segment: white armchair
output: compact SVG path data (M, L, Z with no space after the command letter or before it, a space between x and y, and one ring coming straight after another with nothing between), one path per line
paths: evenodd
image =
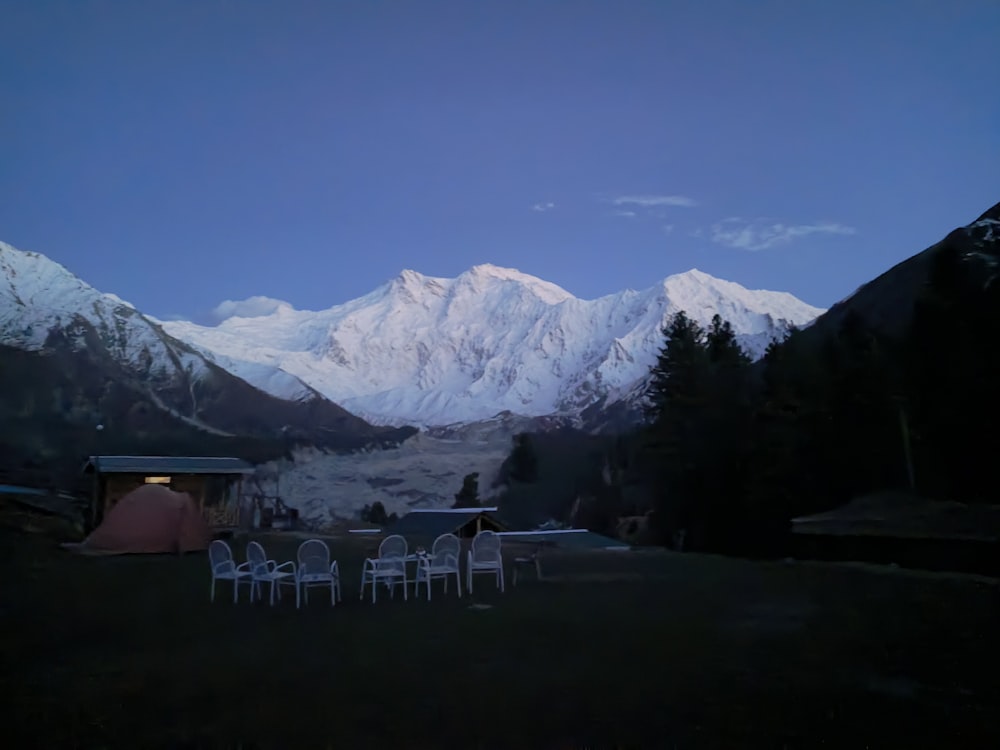
M297 555L296 580L296 606L300 607L300 593L308 605L308 587L325 587L329 586L332 606L341 598L339 568L336 561L331 561L330 549L324 541L316 539L311 539L302 543L299 547Z
M210 543L208 551L212 577L211 584L210 602L214 602L216 580L229 580L233 582L233 602L237 604L238 600L239 583L244 582L251 586L251 596L252 594L252 586L251 573L247 562L236 565L231 549L227 543L221 540L215 540Z
M494 531L480 531L473 539L468 555L467 574L467 590L471 593L473 589L473 580L474 574L488 573L495 576L498 588L502 593L504 589L504 577L500 538Z
M380 544L377 558L366 558L363 567L362 581L360 599L364 598L365 584L371 583L372 602L376 602L376 590L378 582L383 582L390 590L390 598L394 593L394 589L397 584L402 584L404 601L407 597L407 575L406 568L408 545L404 537L400 535L392 535L385 538Z
M279 601L281 597L280 590L280 585L289 585L297 587L296 567L294 562L290 561L279 564L268 558L262 546L257 541L252 541L247 546L247 558L251 575L251 602L256 594L260 598L260 583L270 583L270 605L274 605L276 593Z
M444 594L448 592L448 580L450 576L454 576L459 598L462 593L459 563L460 559L461 543L458 537L453 534L448 533L439 536L433 543L431 554L426 558L418 561L415 582L415 594L419 593L420 583L426 584L428 602L431 598L431 581L437 579L444 579Z

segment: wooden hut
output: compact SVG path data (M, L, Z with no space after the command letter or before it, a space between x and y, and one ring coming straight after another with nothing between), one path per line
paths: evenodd
M91 456L85 465L84 472L92 476L92 489L89 520L92 527L98 525L108 510L124 495L142 485L153 483L165 485L173 490L190 494L212 528L238 526L242 495L242 481L244 476L253 473L254 467L239 458L223 457L108 456Z

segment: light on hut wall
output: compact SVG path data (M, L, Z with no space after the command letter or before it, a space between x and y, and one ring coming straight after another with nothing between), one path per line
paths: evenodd
M146 476L144 480L146 484L169 484L171 481L171 477L167 476Z

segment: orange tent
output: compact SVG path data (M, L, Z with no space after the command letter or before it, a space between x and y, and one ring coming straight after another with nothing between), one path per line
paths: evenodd
M190 495L173 491L161 485L147 484L134 490L123 497L112 507L103 521L81 545L85 548L122 553L148 553L181 552L206 549L211 541L210 529L195 505Z

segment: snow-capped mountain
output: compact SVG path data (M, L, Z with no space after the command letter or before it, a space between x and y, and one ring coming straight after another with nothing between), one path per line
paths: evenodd
M203 374L206 362L202 356L172 340L154 323L145 317L131 304L113 294L102 293L81 280L64 267L37 253L20 251L5 243L0 243L0 343L31 351L42 351L54 330L67 332L73 345L82 349L87 345L85 328L89 325L113 359L151 382L166 381L181 373L192 376Z
M0 242L0 346L43 355L63 355L62 367L73 361L88 372L86 388L82 382L75 396L77 406L68 406L60 411L69 421L94 418L107 424L115 409L102 401L111 390L129 390L134 406L145 405L204 433L227 437L243 435L274 436L284 426L289 435L306 436L320 429L327 440L340 445L376 441L390 434L354 417L287 373L249 363L228 362L233 368L221 367L184 342L169 335L159 324L119 297L96 290L62 266L37 253L24 252ZM258 387L232 373L241 367L268 387ZM55 402L74 399L39 392L38 397ZM295 397L292 402L274 397L273 390L281 390ZM108 385L103 395L89 387L103 379ZM43 361L34 359L29 366L36 373ZM255 405L248 413L247 403Z
M214 328L181 321L159 323L166 332L198 349L205 357L264 390L283 398L297 398L306 386L374 423L434 426L483 420L503 411L529 416L574 415L596 402L612 403L634 392L645 379L663 341L661 330L670 315L681 310L705 325L716 312L731 322L743 347L755 357L792 325L803 326L824 312L784 292L752 291L696 270L674 275L643 291L628 290L593 300L579 299L556 285L519 271L481 264L453 279L428 277L409 269L364 297L321 311L300 311L285 303L276 304L272 313L256 317L229 317Z
M83 321L92 325L114 359L153 381L170 378L181 372L196 377L204 374L206 364L203 356L165 334L158 322L142 314L130 303L111 293L103 293L84 282L63 266L38 253L21 251L0 241L0 343L34 351L42 349L51 331L66 328ZM298 399L316 395L309 388L292 376L273 369L256 374L258 379L269 384L265 392L283 391ZM241 366L252 372L254 363L234 364L230 371Z

